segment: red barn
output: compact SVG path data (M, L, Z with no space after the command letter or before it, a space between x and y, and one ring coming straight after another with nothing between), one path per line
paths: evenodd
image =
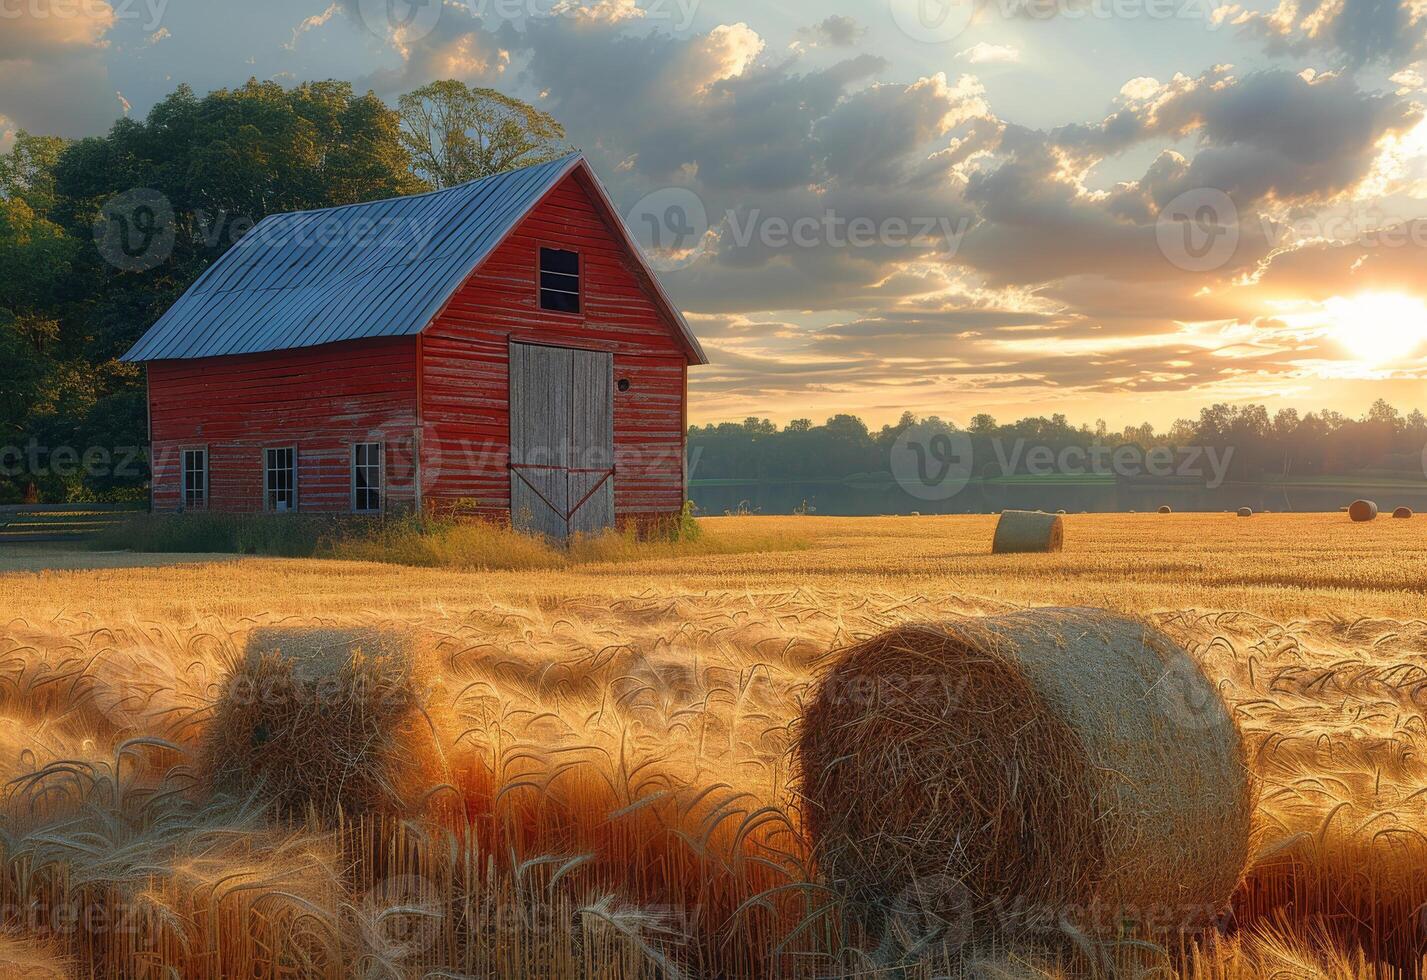
M421 510L501 516L556 537L675 514L684 503L687 367L708 362L688 325L661 286L584 157L575 156L424 195L266 218L211 267L124 358L148 367L153 510L383 514Z

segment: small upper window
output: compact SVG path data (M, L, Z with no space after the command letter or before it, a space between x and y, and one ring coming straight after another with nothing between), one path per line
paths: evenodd
M296 449L291 447L266 449L264 453L264 471L265 509L271 512L284 513L296 511L297 505Z
M580 254L573 251L545 248L540 249L540 305L543 310L572 314L581 313L581 299Z
M360 443L352 446L352 475L353 511L363 514L375 514L381 512L382 474L382 446L378 443Z
M208 452L204 449L183 451L183 505L185 509L201 509L207 506L208 490Z

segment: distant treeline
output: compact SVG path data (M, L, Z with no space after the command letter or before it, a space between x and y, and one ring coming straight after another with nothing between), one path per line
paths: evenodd
M973 447L974 478L987 479L1033 474L1038 462L1069 457L1081 465L1110 456L1112 450L1129 445L1147 453L1154 449L1208 453L1226 466L1228 480L1252 482L1327 476L1373 476L1395 479L1424 479L1427 419L1419 409L1405 414L1380 399L1363 418L1354 419L1330 410L1302 414L1290 408L1272 414L1265 406L1217 404L1202 410L1197 419L1181 419L1162 433L1149 424L1112 431L1103 423L1073 426L1064 415L1033 417L1002 424L988 414L975 415L964 428L936 417L920 419L908 412L895 424L872 430L855 415L836 415L821 425L799 419L782 428L763 418L689 428L693 479L771 482L802 482L888 477L894 449L907 431L923 443L940 430Z

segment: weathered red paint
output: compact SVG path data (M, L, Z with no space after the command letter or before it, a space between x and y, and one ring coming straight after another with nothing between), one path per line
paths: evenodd
M262 510L262 448L295 444L299 451L299 512L342 512L350 509L350 446L355 442L384 442L388 504L501 515L509 513L508 349L511 342L540 343L612 352L617 378L629 379L629 391L615 394L616 510L622 522L678 512L685 498L684 461L687 366L690 358L677 327L661 311L638 262L608 222L578 171L556 187L466 283L420 337L347 342L308 349L187 361L160 361L149 364L154 509L172 511L179 506L181 450L207 446L210 454L210 509L241 512ZM583 311L577 316L541 311L538 300L538 251L541 246L574 249L582 254Z

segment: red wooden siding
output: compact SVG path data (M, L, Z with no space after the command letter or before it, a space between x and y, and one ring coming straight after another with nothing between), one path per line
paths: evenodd
M613 352L616 378L628 378L631 390L615 394L616 512L623 519L677 511L684 501L684 382L687 357L674 326L658 310L649 287L617 234L606 224L578 173L569 177L542 202L461 289L423 336L421 389L423 499L427 506L473 508L488 513L509 513L508 345L514 340ZM542 311L538 301L538 260L541 246L580 251L582 258L583 309L579 317Z
M384 443L386 488L390 505L413 504L415 487L411 450L417 423L416 342L412 337L352 342L298 350L187 361L156 361L148 365L153 467L153 504L156 511L174 511L180 504L182 449L209 449L210 509L224 511L262 511L263 448L293 445L297 450L299 512L350 512L350 446L357 441Z

